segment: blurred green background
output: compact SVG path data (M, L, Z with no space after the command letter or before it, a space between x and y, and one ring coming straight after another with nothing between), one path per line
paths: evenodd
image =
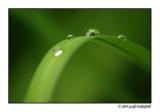
M102 33L100 34L115 35L123 34L127 36L127 39L139 44L151 51L151 9L9 9L9 102L22 102L29 83L40 61L46 52L54 45L67 37L68 33L77 36L85 35L85 32L90 28L96 28ZM106 46L100 45L94 42L90 42L81 47L72 57L62 73L57 85L56 90L52 99L52 102L97 102L120 103L126 102L129 103L135 102L136 103L151 103L151 74L146 72L138 66L131 62L126 58L120 55L116 50Z

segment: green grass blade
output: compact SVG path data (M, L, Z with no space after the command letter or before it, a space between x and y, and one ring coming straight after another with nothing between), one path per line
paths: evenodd
M119 53L121 53L131 60L132 61L137 64L141 67L147 72L150 72L151 58L150 52L148 50L141 46L128 40L127 41L125 40L121 40L118 38L116 37L118 36L110 37L106 38L106 36L101 36L95 40L99 40L110 45L114 48L115 48L121 52Z
M93 40L103 42L107 44L105 45L110 45L115 48L116 48L121 52L127 56L133 61L139 65L147 71L150 71L150 53L145 48L141 47L141 46L129 41L124 41L117 38L117 36L111 36L101 35L103 36L86 37L86 36L71 38L73 39L67 39L62 41L56 45L51 48L46 54L40 63L32 79L25 97L24 102L50 102L54 89L62 71L66 64L69 59L76 50L81 46L87 42ZM57 50L62 51L57 54ZM60 56L55 56L58 55Z

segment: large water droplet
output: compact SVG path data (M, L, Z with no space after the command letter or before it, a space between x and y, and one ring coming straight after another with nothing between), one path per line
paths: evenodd
M118 35L118 39L125 41L127 41L127 39L125 35L121 34L122 35Z
M67 39L72 39L74 36L71 34L70 33L67 37Z
M55 52L54 56L55 55L57 57L63 54L63 50L61 49L56 49Z
M100 35L100 32L96 29L89 29L86 33L87 38L88 37Z

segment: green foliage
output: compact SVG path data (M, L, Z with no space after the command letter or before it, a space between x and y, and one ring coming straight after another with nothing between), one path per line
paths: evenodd
M94 40L98 41L99 40L106 43L106 45L108 44L118 49L123 53L128 56L136 63L142 67L147 71L150 69L150 61L149 63L150 54L147 50L142 47L141 46L126 40L118 38L117 36L107 36L103 35L105 36L93 36L87 37L89 36L77 37L64 40L52 47L49 51L45 56L38 67L36 72L33 77L33 78L29 87L29 89L26 95L25 102L50 102L52 98L53 93L55 89L55 87L60 76L60 74L63 70L64 66L65 68L66 63L75 51L81 46L85 43L89 41ZM58 53L59 52L58 56L56 53Z
M27 100L26 94L28 89L32 83L35 76L37 75L34 75L38 65L45 53L59 42L63 42L68 41L68 39L64 40L67 36L69 34L75 35L79 39L79 35L83 35L88 28L97 28L101 33L106 35L97 36L94 40L89 42L83 41L87 44L82 45L80 49L75 48L74 54L70 53L71 57L68 55L69 62L63 62L65 67L61 66L57 70L57 77L53 84L47 87L53 86L49 90L54 92L47 92L52 93L51 99L47 101L54 102L116 102L138 103L136 102L146 103L151 102L151 74L150 69L151 31L151 9L9 9L9 102L24 102L24 96ZM116 37L120 34L126 34L128 41L121 41ZM64 51L60 57L63 57L66 51ZM54 51L52 51L52 55L54 58ZM117 35L115 36L106 36L108 35ZM71 42L77 39L74 38ZM59 70L62 73L58 73ZM36 87L42 87L40 85ZM42 93L39 92L37 95Z

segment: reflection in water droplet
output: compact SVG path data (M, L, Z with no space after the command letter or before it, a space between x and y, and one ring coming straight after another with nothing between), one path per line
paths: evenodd
M100 32L96 29L89 29L86 33L87 38L88 37L100 35Z
M71 34L70 33L67 37L67 39L72 39L74 36Z
M121 34L122 35L118 35L118 39L125 41L127 41L127 39L125 35Z
M57 49L56 51L55 49L55 54L53 54L57 57L63 54L63 50L61 49Z

